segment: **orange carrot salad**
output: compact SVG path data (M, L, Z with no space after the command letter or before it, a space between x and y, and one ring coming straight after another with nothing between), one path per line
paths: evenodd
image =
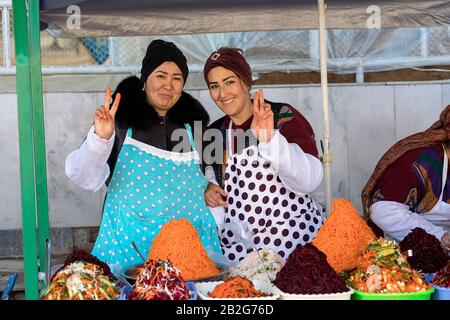
M173 220L169 222L162 227L160 232L153 241L148 257L148 259L159 260L168 260L181 271L181 275L184 280L190 280L213 276L221 272L215 265L213 261L209 258L196 230L192 224L185 218L178 220Z
M237 277L232 277L226 280L222 283L216 286L212 291L208 293L208 296L214 298L240 298L263 297L268 295L256 289L251 281L245 278L239 276L235 276Z
M366 247L369 241L376 237L368 225L364 221L353 206L351 202L341 198L332 201L332 211L320 229L313 243L319 250L326 254L328 262L334 269L338 273L348 269L354 269L357 265L357 257Z

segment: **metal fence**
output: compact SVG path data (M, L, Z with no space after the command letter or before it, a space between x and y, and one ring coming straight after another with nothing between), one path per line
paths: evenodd
M343 73L371 71L429 65L450 65L450 27L446 28L428 29L379 30L375 32L368 30L334 30L328 31L328 43L329 71ZM161 37L175 42L187 56L191 72L200 72L209 53L220 46L239 46L243 49L255 72L274 71L302 71L319 69L319 46L318 31L297 30L295 31L259 32ZM41 31L41 54L43 74L120 73L138 73L148 42L157 37L107 37L85 38L59 38L51 36L47 31ZM3 6L2 10L0 52L1 59L0 74L15 74L15 62L12 11L10 6ZM396 39L401 39L398 44Z

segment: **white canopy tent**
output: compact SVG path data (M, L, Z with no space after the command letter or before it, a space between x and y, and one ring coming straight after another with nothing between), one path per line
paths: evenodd
M74 36L78 37L119 35L124 36L190 34L210 32L255 31L306 29L319 29L318 8L318 0L218 0L214 1L204 0L86 0L82 1L58 0L41 0L41 21L49 24L49 29L63 36ZM425 0L421 1L399 0L395 1L377 0L327 0L326 5L326 23L328 29L364 29L372 27L390 28L409 27L423 27L444 26L449 24L450 8L449 2L445 0ZM81 14L78 22L75 14ZM380 25L376 26L377 21Z
M123 1L92 0L88 1L63 1L41 0L41 24L46 26L51 34L64 37L108 36L116 35L127 36L192 34L201 33L306 29L319 29L320 41L320 60L323 112L323 161L325 168L325 203L327 212L330 212L331 194L331 158L330 145L327 70L327 50L325 29L365 29L448 26L450 22L450 2L445 0L415 1L329 0L325 4L323 0L218 0L213 2L205 0L155 0L141 1L137 0Z

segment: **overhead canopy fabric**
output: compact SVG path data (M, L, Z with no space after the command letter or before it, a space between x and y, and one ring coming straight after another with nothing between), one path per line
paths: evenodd
M318 29L317 0L145 0L87 0L83 1L69 0L41 0L41 21L48 25L49 31L54 35L65 37L111 36L169 35L224 32L308 29ZM396 1L370 0L327 0L326 24L328 29L367 29L379 16L380 28L419 27L449 26L450 8L450 0L425 0L421 1L401 0Z

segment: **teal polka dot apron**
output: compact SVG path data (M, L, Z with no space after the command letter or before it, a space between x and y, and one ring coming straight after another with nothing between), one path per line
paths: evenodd
M156 148L131 138L131 129L128 129L126 138L120 151L112 178L106 196L103 215L98 236L93 249L92 254L108 264L115 270L122 270L132 265L141 264L141 260L131 245L133 240L143 255L147 256L153 239L159 232L163 225L174 219L187 218L196 229L205 248L209 252L221 253L220 243L214 219L204 201L204 191L208 182L198 166L199 158L195 145L190 126L185 124L193 152L179 153Z

